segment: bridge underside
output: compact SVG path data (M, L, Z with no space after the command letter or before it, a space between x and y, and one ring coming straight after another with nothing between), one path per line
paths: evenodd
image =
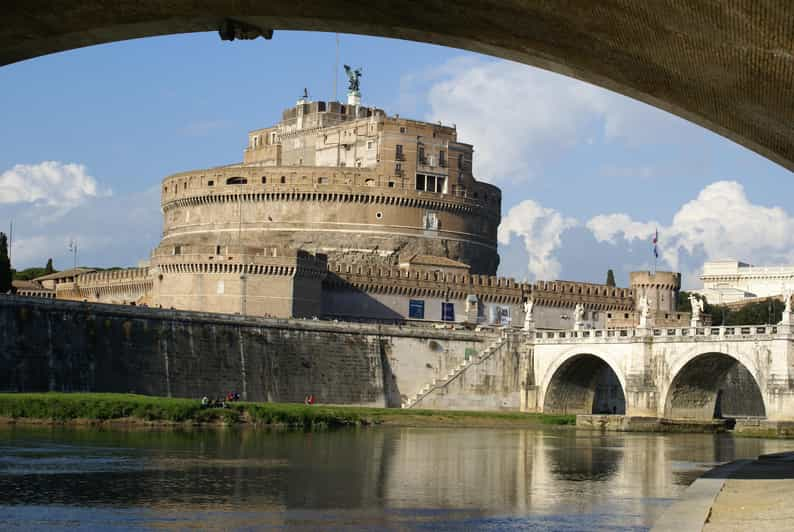
M620 382L611 368L601 359L593 355L583 354L572 358L564 363L554 374L546 392L543 409L545 413L554 414L626 414L626 401Z
M670 111L725 136L794 171L794 109L790 99L794 86L794 2L766 0L643 2L632 0L607 0L596 2L506 2L494 0L428 0L407 9L403 3L321 0L308 2L241 0L89 0L6 0L0 8L0 65L83 46L147 36L225 29L226 36L235 33L229 28L242 27L242 33L268 33L272 28L347 32L416 40L473 50L541 67L590 82Z
M665 417L679 419L697 419L704 420L716 418L753 417L766 417L766 412L762 395L757 383L748 369L732 357L718 353L709 353L695 358L684 366L672 382L665 407Z

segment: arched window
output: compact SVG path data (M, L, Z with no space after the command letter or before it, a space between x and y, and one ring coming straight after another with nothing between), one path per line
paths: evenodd
M226 184L229 185L242 185L247 184L247 179L246 179L242 177L231 177L226 180Z

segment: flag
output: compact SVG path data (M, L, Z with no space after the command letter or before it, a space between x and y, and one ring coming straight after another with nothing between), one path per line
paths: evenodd
M659 258L657 243L658 245L658 229L656 229L654 236L652 240L653 246L653 251L655 258Z

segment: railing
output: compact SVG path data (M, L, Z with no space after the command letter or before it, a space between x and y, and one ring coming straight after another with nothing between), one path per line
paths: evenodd
M674 328L626 329L594 329L572 330L557 330L535 331L534 338L537 343L554 343L558 340L571 341L595 339L624 339L650 336L660 338L683 337L702 337L706 338L713 337L723 338L728 337L747 337L761 335L776 335L779 329L776 325L751 326L733 326Z

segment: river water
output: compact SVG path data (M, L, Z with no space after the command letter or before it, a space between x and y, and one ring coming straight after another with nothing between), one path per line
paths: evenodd
M699 434L608 434L564 428L530 430L494 429L370 428L321 432L275 432L247 429L184 431L128 431L49 427L0 427L0 526L1 530L53 528L76 530L176 528L259 529L287 527L306 530L421 529L646 530L662 512L697 476L714 465L739 458L792 449L794 442Z

